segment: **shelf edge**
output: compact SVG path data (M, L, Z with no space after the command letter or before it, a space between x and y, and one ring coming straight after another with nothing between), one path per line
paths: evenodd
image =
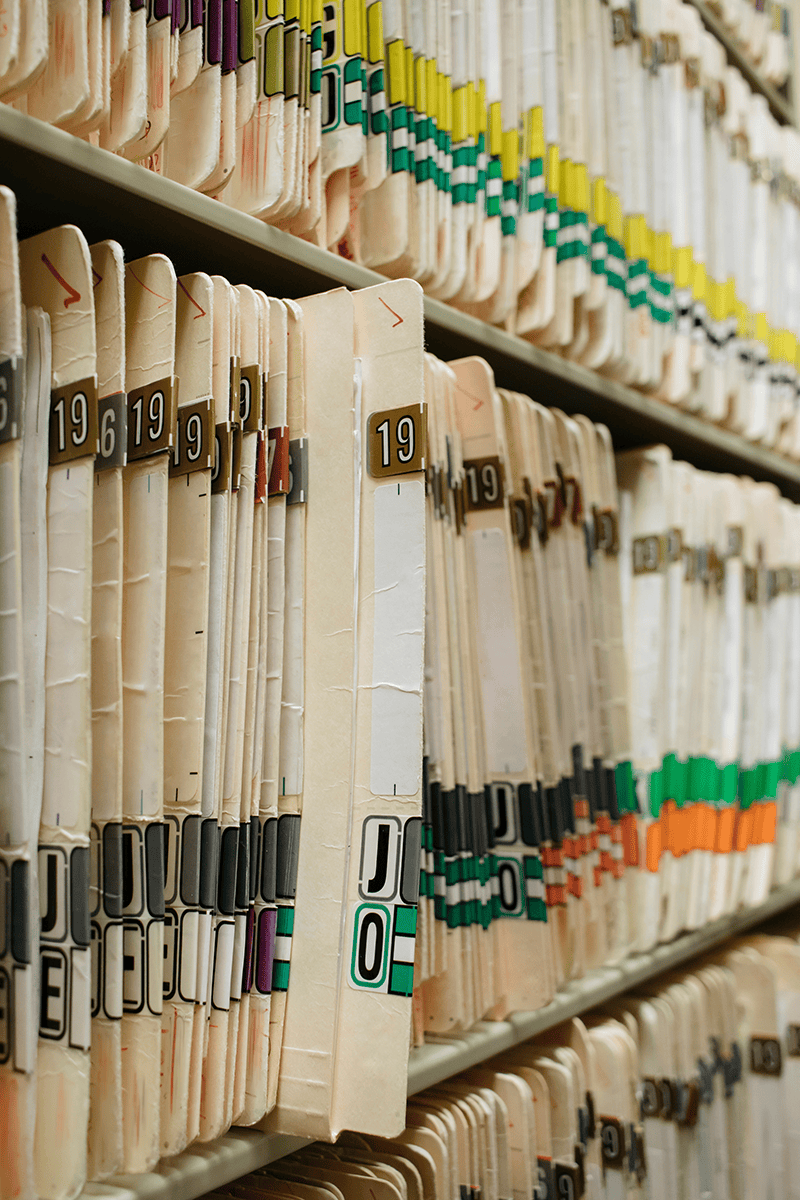
M413 1050L410 1057L408 1094L413 1095L512 1047L559 1025L703 954L720 947L723 943L800 902L800 879L774 891L763 904L721 919L696 932L682 935L674 941L646 953L633 955L618 966L593 971L561 991L550 1004L540 1010L514 1014L506 1021L482 1022L467 1033L435 1041Z

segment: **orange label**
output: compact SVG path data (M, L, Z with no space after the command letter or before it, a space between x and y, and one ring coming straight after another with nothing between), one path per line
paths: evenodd
M654 872L658 871L663 847L663 835L664 831L660 821L655 820L647 827L646 844L646 867L648 871Z
M697 823L699 836L696 844L699 849L706 851L713 851L716 839L717 819L717 811L709 804L697 804L698 814Z
M719 811L717 818L716 838L714 848L717 853L728 854L733 849L737 810L731 805Z
M637 816L633 813L626 813L620 821L625 866L639 866L639 845Z
M755 806L759 811L755 824L754 835L753 833L754 844L771 844L775 842L777 821L777 803L773 801L766 801Z
M737 816L735 835L735 849L741 853L751 844L752 831L754 814L754 807L744 811L740 811Z

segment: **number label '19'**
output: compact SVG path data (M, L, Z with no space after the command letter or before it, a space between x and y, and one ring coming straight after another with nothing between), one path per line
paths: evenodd
M213 462L212 427L212 402L209 398L182 406L178 409L175 442L170 470L170 477L190 474L195 471L210 468Z
M176 419L177 389L173 378L165 378L128 393L128 437L127 452L128 462L173 449Z
M464 461L467 506L472 511L501 508L504 502L504 476L503 465L497 455L484 458Z
M368 420L368 466L370 475L377 478L425 470L427 449L427 432L426 411L424 405L412 405L407 407L373 413Z
M96 454L98 446L98 414L96 380L91 377L53 391L51 395L49 437L49 460L51 465L57 465L80 458Z

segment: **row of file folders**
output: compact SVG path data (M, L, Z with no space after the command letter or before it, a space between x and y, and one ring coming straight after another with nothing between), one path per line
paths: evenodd
M794 928L790 936L757 935L710 959L693 963L690 972L618 998L604 1009L573 1020L410 1099L403 1133L392 1139L346 1133L333 1147L317 1143L209 1195L247 1200L291 1197L300 1200L450 1200L455 1196L505 1200L534 1196L536 1200L637 1200L689 1200L700 1195L715 1200L788 1200L796 1195L800 1136L796 1100L800 1066L800 957Z
M0 98L8 104L393 278L415 277L430 295L766 444L800 458L797 385L800 327L800 133L780 126L687 1L606 4L601 0L468 0L461 4L390 0L185 0L28 0L9 0L0 63ZM728 1L721 14L767 78L782 83L789 63L788 11Z
M141 1170L236 1123L329 1140L344 1129L391 1137L402 1128L409 1043L546 1003L566 980L761 900L800 866L800 515L771 485L697 472L660 447L614 455L607 429L499 389L482 359L443 363L423 351L422 290L412 279L286 301L200 273L179 277L162 254L127 262L115 241L90 246L72 225L17 242L14 195L0 191L0 591L0 810L3 1196L74 1197L88 1180Z

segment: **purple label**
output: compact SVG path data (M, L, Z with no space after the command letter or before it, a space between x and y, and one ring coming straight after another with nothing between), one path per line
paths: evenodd
M203 0L185 0L185 2L190 9L190 16L191 28L200 27L203 23Z
M168 18L172 16L172 0L153 0L153 20L158 21Z
M102 0L102 13L103 17L110 16L111 8L111 0Z
M205 62L209 65L220 65L222 57L222 0L206 0L205 51Z
M141 10L145 7L145 0L130 0L130 8L133 12Z
M238 0L223 0L223 10L222 17L223 21L222 40L222 73L226 74L236 69L238 56L237 51L238 29Z
M277 908L265 908L259 913L257 935L255 949L255 984L257 991L267 996L271 991L277 919Z
M242 987L242 992L247 994L251 991L253 980L253 950L255 923L255 910L251 904L247 914L246 935Z

